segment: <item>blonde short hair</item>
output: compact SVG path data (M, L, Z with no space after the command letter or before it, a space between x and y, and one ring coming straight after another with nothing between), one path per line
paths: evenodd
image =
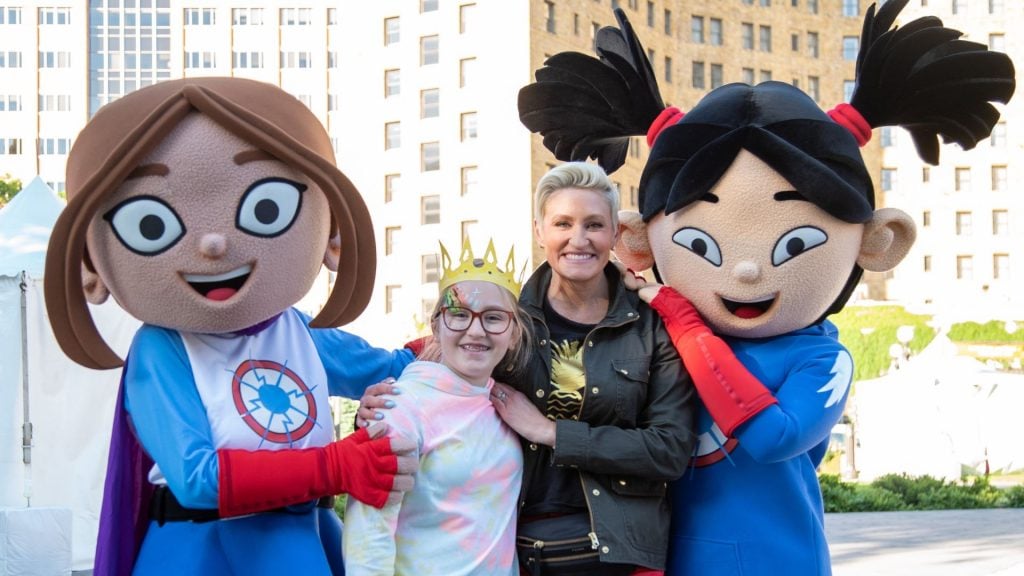
M612 227L618 229L618 213L620 202L619 191L599 165L582 162L567 162L551 169L538 181L534 195L535 219L539 221L543 220L547 202L554 193L567 188L575 188L594 191L602 195L609 205Z

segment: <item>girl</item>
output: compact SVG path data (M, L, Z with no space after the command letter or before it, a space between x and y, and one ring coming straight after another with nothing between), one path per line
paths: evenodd
M387 416L393 436L414 441L421 464L414 488L400 501L380 510L349 499L344 542L346 574L358 576L367 574L513 576L518 573L515 551L516 506L522 475L522 456L517 435L503 423L489 397L493 388L492 370L501 373L521 367L530 355L529 327L517 304L520 286L514 279L514 258L510 251L504 272L497 267L493 241L482 259L474 258L467 240L459 265L452 269L447 251L441 248L444 273L439 283L440 297L430 320L434 338L421 357L434 360L412 363L397 382L403 393L392 398L395 404ZM506 399L504 393L495 392L498 402Z
M97 333L85 303L102 303L109 295L143 323L129 350L110 455L96 564L96 574L267 574L340 571L339 526L328 497L344 492L378 507L410 485L414 465L402 445L363 431L335 442L327 394L358 396L366 385L398 373L413 359L409 351L386 352L339 330L311 330L346 323L363 311L371 292L375 266L372 223L358 192L334 164L328 136L310 110L276 86L237 78L196 78L161 83L138 90L101 109L79 135L68 159L69 204L56 223L46 259L46 304L58 343L73 360L92 368L114 368L122 363ZM308 291L322 264L338 272L336 285L324 309L314 321L290 307ZM131 448L136 437L145 455Z

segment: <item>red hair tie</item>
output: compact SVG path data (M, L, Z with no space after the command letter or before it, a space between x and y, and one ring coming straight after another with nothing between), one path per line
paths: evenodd
M673 125L683 118L684 113L674 106L669 106L660 113L651 124L647 132L647 142L649 147L653 146L655 140L662 130L668 126Z
M872 134L871 126L855 108L847 103L842 103L827 112L828 116L845 128L855 137L859 146L863 147L871 138Z

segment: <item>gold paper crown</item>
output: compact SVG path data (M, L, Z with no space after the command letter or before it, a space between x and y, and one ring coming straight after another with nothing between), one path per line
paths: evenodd
M444 245L440 244L443 271L439 283L439 293L455 283L468 280L488 282L508 290L518 299L522 282L515 280L514 246L510 249L504 272L497 267L497 258L493 240L489 240L488 246L483 258L474 258L470 241L467 237L464 241L459 263L453 269L450 256Z

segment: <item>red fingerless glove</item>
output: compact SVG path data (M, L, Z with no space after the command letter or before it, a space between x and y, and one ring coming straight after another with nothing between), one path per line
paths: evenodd
M649 305L663 318L667 330L688 371L701 398L713 419L727 436L731 436L739 426L778 401L768 389L742 365L725 342L713 334L690 301L668 286L663 286Z
M343 439L319 448L271 451L218 450L219 476L218 506L221 518L260 512L345 492L365 503L379 508L385 504L392 487L397 467L397 458L392 452L389 439L385 437L371 440L366 429L361 429Z

